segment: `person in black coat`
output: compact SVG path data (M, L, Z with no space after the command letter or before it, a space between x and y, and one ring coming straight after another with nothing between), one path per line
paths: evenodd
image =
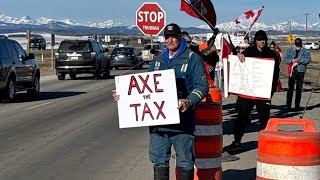
M238 97L238 115L234 129L234 141L228 146L224 147L224 151L228 152L233 151L242 150L241 144L241 140L245 132L246 127L250 119L250 115L253 108L255 105L258 112L258 116L260 124L260 130L264 129L266 126L270 116L271 99L255 98L239 94ZM242 54L238 53L239 60L244 63L245 57L254 57L269 58L273 58L275 62L274 66L273 81L272 83L271 98L276 90L279 76L279 62L278 57L275 52L274 52L268 48L267 43L268 38L266 34L262 29L256 32L254 39L254 46L249 47L242 52Z

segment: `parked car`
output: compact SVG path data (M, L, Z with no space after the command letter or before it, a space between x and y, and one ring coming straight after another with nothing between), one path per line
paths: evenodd
M36 49L41 50L41 49L45 50L46 48L46 40L42 37L33 37L30 41L30 48L32 49Z
M302 46L305 48L311 50L318 50L320 47L318 43L311 42L313 43L309 42L311 43L306 43Z
M111 67L113 67L116 69L118 69L120 67L135 67L136 69L139 68L141 69L144 63L141 57L141 54L136 48L132 47L115 47L110 55Z
M76 79L76 75L86 73L92 73L95 79L100 79L102 74L103 77L110 77L110 61L108 53L108 49L103 48L101 44L95 40L89 40L63 40L60 44L59 48L55 54L55 67L57 76L59 80L64 80L66 74L70 74L69 75L71 79Z
M0 94L1 98L9 100L10 103L16 98L16 92L21 91L26 91L30 96L35 97L39 95L40 89L40 69L36 59L33 53L30 53L27 55L22 47L17 41L6 38L0 38Z
M157 51L160 51L165 48L164 47L162 43L154 43L150 44L145 44L143 49L142 52L142 57L143 61L147 64L149 64L149 62L151 62L155 55L151 53L151 49L153 49Z

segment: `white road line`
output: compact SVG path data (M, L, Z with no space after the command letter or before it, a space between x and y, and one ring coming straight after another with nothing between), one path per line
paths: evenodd
M96 88L91 89L89 90L93 91L105 88L106 87L98 87Z
M31 107L30 107L24 110L29 110L33 109L46 105L50 104L53 102L48 102L46 103L41 104Z

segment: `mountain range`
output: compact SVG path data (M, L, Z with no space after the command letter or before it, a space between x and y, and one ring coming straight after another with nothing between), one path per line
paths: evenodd
M112 20L107 20L103 22L98 22L76 23L69 19L60 20L56 20L48 18L42 17L37 19L33 19L29 16L25 16L21 18L16 18L8 16L4 15L0 15L0 33L9 33L24 32L30 30L33 32L43 33L44 32L54 32L55 34L72 35L108 34L127 35L136 35L141 36L142 34L138 28L134 25L129 26L121 23L116 23ZM262 29L266 31L277 31L280 33L288 33L291 29L291 32L297 33L301 33L305 32L305 24L300 24L296 22L292 21L282 22L277 24L267 25L263 23L257 23L250 29L254 31ZM240 24L237 25L233 22L227 22L216 25L216 27L221 31L227 31L225 32L236 31L246 31L248 27L244 26ZM203 33L207 33L212 32L208 25L202 25L198 27L182 27L182 30L189 32L191 34ZM320 30L320 23L316 23L312 24L308 24L308 31L316 33Z

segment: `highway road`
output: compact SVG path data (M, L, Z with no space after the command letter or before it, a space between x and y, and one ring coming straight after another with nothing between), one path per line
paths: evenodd
M93 80L91 75L83 76L75 80L67 79L61 82L54 76L45 77L41 82L41 93L39 99L35 100L29 99L23 94L19 94L15 103L0 103L0 180L6 180L80 180L137 179L152 179L152 166L148 159L148 128L119 129L117 107L111 95L111 90L115 89L114 79ZM111 74L118 75L126 70L113 70ZM133 70L127 73L147 71L143 70Z
M0 103L0 180L137 180L148 180L153 179L152 165L148 158L148 128L139 128L119 129L118 123L117 104L112 100L111 90L115 89L113 76L121 74L127 70L113 70L111 79L93 80L93 76L80 76L75 80L67 79L63 81L58 81L55 75L42 77L41 84L41 93L39 99L33 100L28 98L23 94L19 94L16 103ZM256 111L251 115L252 122L249 126L242 142L244 151L234 154L241 159L233 162L223 162L222 167L224 180L252 180L256 178L256 166L258 135L259 128ZM234 122L236 118L235 105L235 96L223 99L223 127L224 131L223 144L228 145L233 141L232 131ZM285 112L285 105L286 91L276 93L273 98L271 117L298 118L301 112ZM304 117L314 120L317 130L320 131L319 109L320 95L318 87L312 95ZM312 90L312 86L305 84L301 106L305 105ZM174 179L174 160L171 159L171 179ZM287 77L281 77L283 88L287 87ZM146 71L147 69L133 70L126 73L128 74Z

